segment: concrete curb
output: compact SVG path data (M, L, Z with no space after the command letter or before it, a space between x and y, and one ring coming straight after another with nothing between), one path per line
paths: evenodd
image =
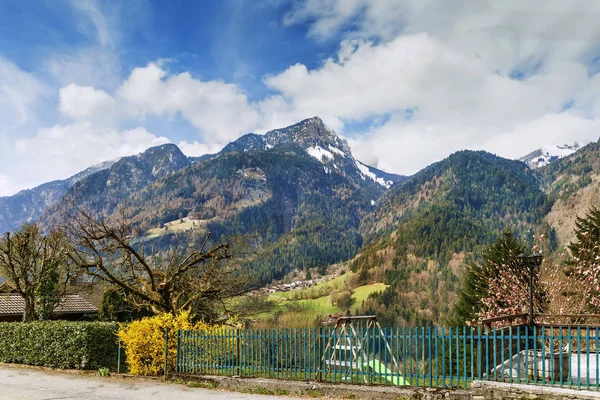
M412 388L389 386L375 386L339 384L304 381L297 381L257 378L251 378L216 376L205 376L176 374L173 378L178 378L188 382L196 382L223 389L240 392L285 393L302 396L315 397L329 397L372 400L427 399L435 400L440 399L449 399L464 400L471 399L471 393L467 390L441 389L435 388Z
M474 381L472 384L473 399L476 400L496 398L501 394L502 398L552 399L584 399L588 400L593 399L600 399L600 392L585 390L578 390L567 388L548 386L541 386L513 383L509 383L489 381Z

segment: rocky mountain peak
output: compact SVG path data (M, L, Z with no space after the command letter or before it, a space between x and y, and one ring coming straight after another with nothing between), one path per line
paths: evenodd
M232 152L244 152L263 151L283 145L292 144L302 148L307 154L323 163L324 172L329 173L334 171L344 174L354 175L363 180L370 179L385 187L389 187L395 183L403 181L406 177L386 173L375 168L365 165L354 158L347 141L338 135L331 129L327 127L321 118L315 116L286 127L269 131L263 135L251 133L242 136L224 147L222 151L217 154L200 157L192 160L196 162L217 157Z
M123 157L112 166L109 170L109 178L108 183L113 186L121 187L121 185L130 180L134 182L146 182L150 179L157 179L182 169L190 165L190 161L175 144L164 144L163 145L152 147L137 155L128 157Z
M166 144L150 148L136 157L139 162L152 168L151 174L157 178L162 177L186 167L190 164L188 159L179 148L179 147L173 144Z
M346 140L338 136L333 130L329 129L319 117L312 117L290 126L283 128L270 131L265 134L264 138L267 144L273 146L286 143L293 143L298 145L305 149L318 147L327 151L350 157L352 157L350 148Z
M253 133L249 133L242 136L238 139L228 144L223 148L221 152L223 154L235 151L236 152L244 152L261 150L265 150L266 146L266 143L262 135L260 135Z
M170 143L165 144L149 148L145 151L137 155L138 158L163 157L175 157L173 158L186 157L182 152L177 145Z

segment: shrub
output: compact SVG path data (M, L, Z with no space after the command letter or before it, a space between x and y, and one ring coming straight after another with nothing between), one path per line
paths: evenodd
M158 375L164 371L165 349L165 328L169 327L168 370L172 372L175 368L177 349L177 330L195 330L210 333L222 328L218 326L211 326L201 323L192 324L189 312L183 312L175 316L171 313L165 313L151 317L147 317L130 323L126 325L121 325L118 335L125 349L126 361L130 373L136 375ZM211 354L218 354L217 349L211 349Z
M0 324L0 362L32 365L66 369L85 369L94 370L104 367L115 368L117 360L117 341L116 334L118 326L114 323L96 322L41 321L22 323L14 322Z
M352 297L352 292L350 291L345 291L338 295L338 296L336 300L336 304L342 311L346 312L352 307L356 300L356 299Z

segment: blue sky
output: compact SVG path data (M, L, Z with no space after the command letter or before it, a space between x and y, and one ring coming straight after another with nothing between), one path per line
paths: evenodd
M160 59L171 59L169 71L175 73L187 71L203 80L221 80L238 83L249 93L251 99L262 98L269 91L258 81L265 74L283 70L297 62L314 69L325 59L337 52L340 42L333 39L323 41L307 40L308 24L284 27L281 19L291 8L292 3L282 2L232 0L214 1L133 1L122 2L115 10L110 3L90 1L98 8L98 12L105 12L109 41L120 61L120 77L125 78L132 69ZM39 58L49 57L57 52L70 53L83 48L96 46L99 40L97 29L90 17L73 5L79 1L30 1L6 2L0 15L0 46L2 56L12 61L25 71L42 74L46 72ZM110 82L99 81L98 87L110 88Z
M515 159L545 144L598 140L600 129L600 25L600 1L533 0L529 2L480 0L231 0L216 1L160 0L26 0L0 2L0 180L0 196L50 180L65 178L97 162L136 153L154 145L173 141L191 156L219 150L223 145L250 131L262 133L318 114L332 128L348 139L356 158L391 172L409 174L460 149L482 149Z

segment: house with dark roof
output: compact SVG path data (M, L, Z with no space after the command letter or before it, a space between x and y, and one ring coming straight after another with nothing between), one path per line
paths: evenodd
M98 311L97 307L78 294L66 294L61 300L59 304L54 308L53 319L72 320L81 320L96 314ZM0 322L13 322L22 320L25 307L25 300L5 281L0 287Z

